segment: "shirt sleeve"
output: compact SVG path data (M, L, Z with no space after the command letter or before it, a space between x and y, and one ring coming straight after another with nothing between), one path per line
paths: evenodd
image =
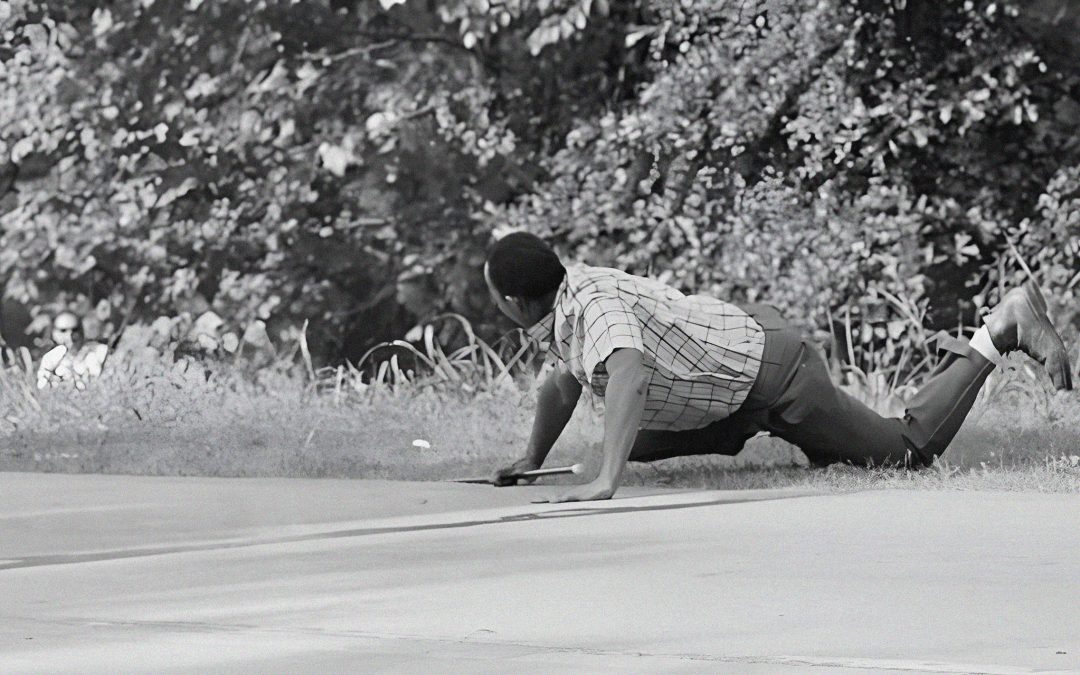
M616 297L596 295L585 302L579 319L582 337L582 366L590 382L598 365L604 362L617 349L624 348L635 349L644 354L644 348L641 322L627 303Z

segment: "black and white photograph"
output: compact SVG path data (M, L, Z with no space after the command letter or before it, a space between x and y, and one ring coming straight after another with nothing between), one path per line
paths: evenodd
M731 673L1080 673L1080 232L1080 0L0 0L0 673Z

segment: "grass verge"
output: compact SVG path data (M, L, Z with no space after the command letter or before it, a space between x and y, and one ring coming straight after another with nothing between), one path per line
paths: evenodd
M438 480L465 475L486 475L495 467L516 458L526 442L532 418L534 380L526 375L489 377L485 385L464 380L415 378L374 386L336 371L320 374L309 368L268 368L253 374L223 363L210 370L197 363L164 364L116 362L84 391L34 389L25 368L11 365L0 374L0 404L6 412L0 423L0 470L170 475L339 477ZM801 453L778 439L757 438L736 458L709 456L630 465L625 484L736 489L796 486L841 491L881 488L968 489L1080 492L1080 398L1075 394L1049 395L1040 382L1014 371L994 376L939 468L916 472L836 466L825 469L807 469ZM603 419L597 402L586 398L548 461L550 465L582 461L593 471L598 464Z

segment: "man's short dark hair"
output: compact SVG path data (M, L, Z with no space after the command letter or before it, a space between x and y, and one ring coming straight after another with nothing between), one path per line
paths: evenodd
M538 236L524 232L516 232L507 235L495 242L489 251L487 259L488 271L491 281L499 293L507 296L529 299L540 298L558 289L564 279L566 271L554 250Z

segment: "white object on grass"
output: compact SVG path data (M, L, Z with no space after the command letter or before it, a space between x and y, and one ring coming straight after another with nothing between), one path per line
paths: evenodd
M432 445L428 441L421 439L417 439L412 442L412 445L415 447L425 449L430 449Z

